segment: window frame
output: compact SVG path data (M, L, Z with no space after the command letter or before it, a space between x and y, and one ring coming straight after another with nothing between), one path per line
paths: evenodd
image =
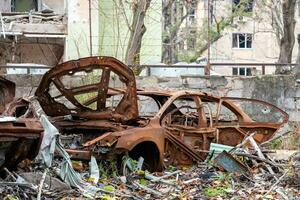
M241 67L237 66L239 67L232 67L232 76L252 76L252 71L251 71L252 69L256 69L256 67ZM241 74L241 71L239 70L244 69L245 74ZM236 71L237 69L236 73L237 71L237 74L234 74L235 69ZM249 72L250 71L250 74Z
M243 49L248 50L253 49L253 40L254 38L252 33L232 33L232 49ZM240 40L240 36L244 36L244 47L241 47L242 40L241 42ZM251 40L248 40L248 39L250 35ZM248 47L248 46L250 43L251 47ZM236 45L235 43L236 41Z

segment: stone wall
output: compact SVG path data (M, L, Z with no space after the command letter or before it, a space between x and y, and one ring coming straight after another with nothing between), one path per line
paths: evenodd
M300 121L300 112L297 111L300 109L300 87L296 85L296 80L294 76L273 76L242 77L236 77L212 76L208 77L202 76L187 76L172 78L160 78L152 76L148 77L137 77L137 86L140 88L155 88L181 90L185 89L188 90L195 90L212 93L221 96L242 97L260 99L271 103L286 111L290 116L290 121ZM35 88L38 86L41 76L36 75L32 76L28 75L6 75L6 78L16 83L17 87L16 96L26 96L34 94Z

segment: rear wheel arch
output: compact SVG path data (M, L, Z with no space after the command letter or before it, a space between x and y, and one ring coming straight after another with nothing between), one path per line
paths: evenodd
M160 153L158 146L155 142L151 141L142 141L134 146L128 153L131 158L135 160L137 160L141 157L145 158L144 159L144 168L149 171L151 172L158 171L162 170L162 166L161 162Z

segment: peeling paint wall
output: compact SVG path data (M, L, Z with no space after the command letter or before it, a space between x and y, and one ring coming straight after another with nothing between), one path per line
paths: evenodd
M0 3L0 12L10 12L11 10L11 0L1 0Z
M138 88L156 88L182 90L194 90L211 93L222 96L240 97L260 99L271 103L286 111L290 116L290 121L300 121L300 86L296 84L296 80L294 76L269 76L247 77L231 77L217 76L205 77L203 76L195 77L163 78L151 76L149 77L137 77L137 84ZM35 88L38 86L41 76L19 75L7 75L6 77L10 80L15 82L17 86L17 96L21 96L25 95L34 94Z
M39 39L35 38L31 39L27 38L23 38L16 41L13 37L10 37L5 39L1 38L0 49L0 65L5 65L8 63L29 63L42 64L51 66L55 66L61 59L63 55L64 51L64 39L39 38Z

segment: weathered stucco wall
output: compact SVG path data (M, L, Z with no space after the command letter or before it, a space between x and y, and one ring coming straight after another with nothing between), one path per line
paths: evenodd
M216 95L225 96L253 98L263 100L278 106L287 112L290 116L290 121L300 121L300 112L297 111L300 109L300 86L297 86L296 81L294 76L268 76L246 77L233 77L215 76L207 77L203 76L193 77L165 78L160 78L152 76L150 77L137 77L137 84L139 88L156 88L180 90L184 89L195 90L212 93ZM41 76L19 75L6 75L6 78L16 83L17 87L16 96L26 96L34 93L36 87L38 86ZM77 77L80 79L84 77Z

